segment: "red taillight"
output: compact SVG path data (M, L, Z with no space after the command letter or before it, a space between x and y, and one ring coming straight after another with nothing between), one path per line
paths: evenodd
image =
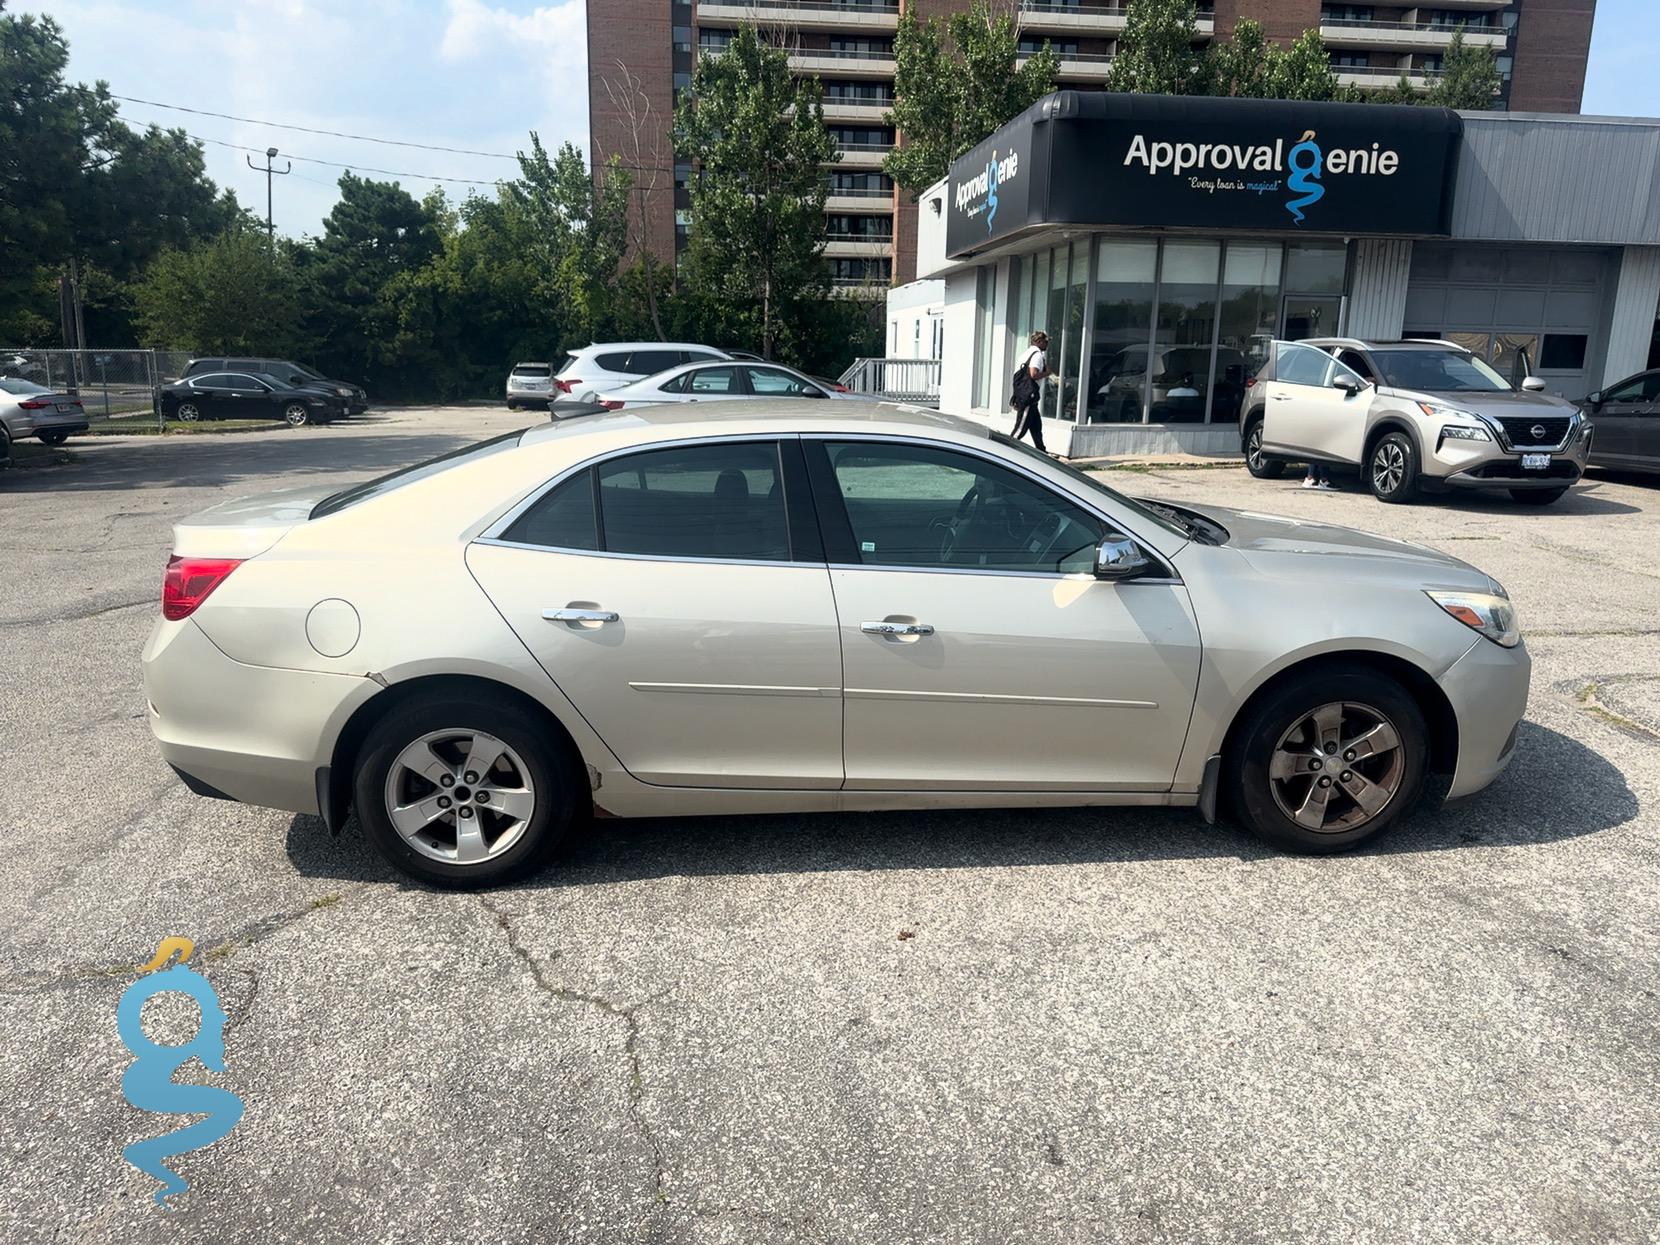
M572 392L575 385L581 383L580 379L562 379L555 377L553 383L563 392L568 394Z
M24 410L32 410L51 409L56 405L56 401L46 401L37 399L20 402L19 407Z
M162 611L166 620L177 621L186 618L242 563L240 559L191 558L174 555L169 558L166 568L162 593Z
M625 402L618 400L612 400L600 399L598 404L608 411L613 411L624 408Z
M1253 376L1247 378L1244 383L1244 387L1248 389L1254 387L1257 382L1257 378Z
M839 393L847 393L851 392L848 386L840 383L836 383L831 386L832 391Z

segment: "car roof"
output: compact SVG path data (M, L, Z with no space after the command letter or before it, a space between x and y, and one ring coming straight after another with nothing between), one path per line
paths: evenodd
M1453 349L1468 353L1468 349L1454 342L1441 339L1404 339L1372 340L1338 337L1304 338L1299 344L1320 347L1331 346L1367 350L1386 348L1391 350L1406 349L1439 350Z
M942 433L970 440L988 440L991 431L982 424L924 408L895 403L850 401L836 402L784 398L720 402L678 403L638 407L538 425L526 431L519 444L526 447L597 435L621 443L638 439L642 444L710 434L762 436L844 432L852 436L876 433L937 435Z
M691 349L711 351L725 356L725 351L700 343L665 341L627 341L595 343L570 351L570 353L599 350L666 349Z

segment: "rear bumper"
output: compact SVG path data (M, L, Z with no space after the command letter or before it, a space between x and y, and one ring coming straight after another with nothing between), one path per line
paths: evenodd
M73 434L86 432L89 428L89 421L83 417L62 417L36 420L31 435L38 436L42 434L53 433Z
M1447 798L1455 799L1478 792L1494 781L1513 759L1521 720L1525 713L1531 675L1531 660L1523 645L1508 650L1486 639L1479 639L1440 679L1440 685L1453 707L1458 726L1458 759Z
M316 815L320 812L316 772L331 763L334 742L349 715L381 689L365 677L254 666L234 661L217 648L192 620L177 622L157 620L143 654L143 676L149 704L149 723L163 758L197 794Z

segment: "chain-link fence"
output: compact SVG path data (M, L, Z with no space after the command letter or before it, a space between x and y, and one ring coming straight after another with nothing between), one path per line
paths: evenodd
M25 349L0 348L0 375L27 380L54 391L78 395L90 421L159 420L158 387L177 379L191 357L188 352L126 349L109 350Z

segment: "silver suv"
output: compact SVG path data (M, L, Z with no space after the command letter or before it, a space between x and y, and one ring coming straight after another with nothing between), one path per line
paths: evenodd
M1299 343L1276 342L1273 353L1255 379L1241 415L1242 445L1250 472L1259 478L1277 478L1288 461L1311 461L1358 468L1374 495L1383 502L1408 502L1424 488L1505 489L1520 503L1546 506L1563 496L1585 469L1593 427L1573 403L1542 393L1543 382L1529 376L1518 391L1481 359L1454 343L1435 340L1372 342L1341 338L1316 338Z

